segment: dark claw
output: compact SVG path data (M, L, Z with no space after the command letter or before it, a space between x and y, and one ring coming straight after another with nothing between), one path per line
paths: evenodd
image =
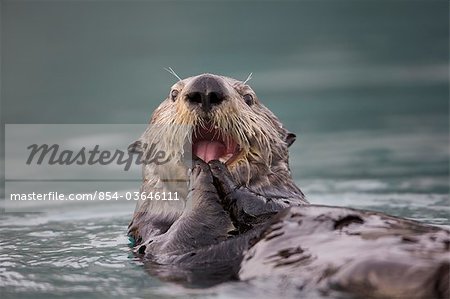
M238 185L234 182L231 174L225 164L217 160L209 161L209 165L217 187L224 197L228 195L232 192L238 188Z

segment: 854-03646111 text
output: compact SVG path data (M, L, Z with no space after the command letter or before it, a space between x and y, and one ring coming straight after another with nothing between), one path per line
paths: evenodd
M147 200L164 201L170 201L179 200L178 196L178 192L128 192L97 191L90 193L67 193L55 192L39 193L35 192L27 193L10 193L10 201L97 201L95 200L102 201L124 200L131 201Z

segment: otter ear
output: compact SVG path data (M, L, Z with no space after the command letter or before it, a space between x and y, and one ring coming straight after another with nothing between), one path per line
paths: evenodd
M141 141L139 139L128 146L128 152L131 153L140 153L144 152L144 149Z
M296 135L294 133L288 132L285 138L285 142L287 143L288 147L289 147L294 143L296 139Z

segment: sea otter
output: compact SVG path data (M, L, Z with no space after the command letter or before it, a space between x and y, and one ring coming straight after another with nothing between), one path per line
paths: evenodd
M334 290L344 291L367 297L443 298L448 295L450 231L444 229L374 212L335 207L310 205L291 177L288 159L288 148L295 140L295 135L287 130L273 113L261 103L255 93L246 82L211 74L204 74L180 80L172 86L168 96L152 115L148 129L129 149L144 156L149 148L156 147L170 157L163 163L146 163L143 168L142 194L169 193L177 194L180 200L144 200L139 202L127 232L134 242L134 251L145 260L148 271L166 279L197 285L210 285L229 280L250 280L267 276L295 289L317 288L323 292Z

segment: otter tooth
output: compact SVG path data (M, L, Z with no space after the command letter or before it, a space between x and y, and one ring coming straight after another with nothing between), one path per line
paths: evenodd
M233 155L234 154L227 154L227 155L220 157L219 160L220 162L225 163L229 160L230 160Z

